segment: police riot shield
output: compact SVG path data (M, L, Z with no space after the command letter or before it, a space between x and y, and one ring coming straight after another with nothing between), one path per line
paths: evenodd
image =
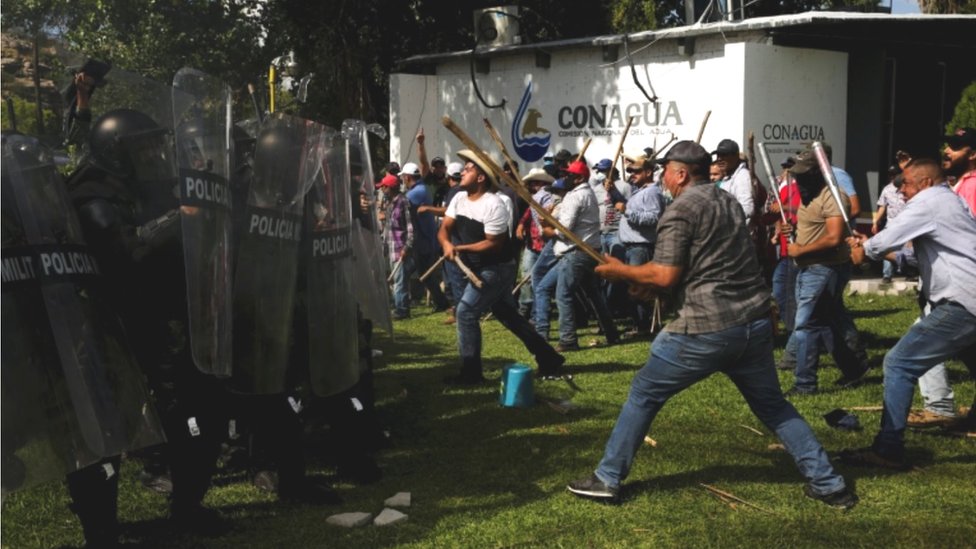
M193 98L174 89L170 86L118 68L112 68L92 95L91 104L92 117L89 131L83 133L84 139L77 145L90 163L124 181L129 189L136 195L135 220L142 225L164 228L179 223L179 193L173 125L174 114L186 110Z
M195 69L185 68L177 72L173 81L174 131L180 202L180 218L185 270L191 354L198 369L202 372L221 377L229 377L232 369L231 291L232 204L229 180L231 169L231 90L221 81Z
M345 143L339 133L328 129L323 143L322 165L306 197L306 237L304 241L306 270L305 303L307 312L309 372L314 393L319 396L329 396L347 390L359 381L358 319L356 298L352 291L355 285L351 245L351 197L346 171Z
M346 141L347 161L351 192L360 197L354 200L357 211L352 224L352 259L356 282L353 286L353 291L362 309L364 315L389 334L393 334L387 279L388 262L384 250L381 226L376 206L376 192L369 148L367 124L358 120L344 120L341 132Z
M264 121L255 144L252 179L249 186L247 208L238 246L238 257L234 280L234 366L232 386L235 390L250 394L273 394L284 392L291 340L305 195L322 165L324 126L310 121L275 112Z
M35 139L19 135L4 135L2 141L2 331L2 489L5 493L69 473L109 456L164 441L162 428L151 404L143 376L128 347L118 318L106 307L99 265L86 247L66 189L47 151Z

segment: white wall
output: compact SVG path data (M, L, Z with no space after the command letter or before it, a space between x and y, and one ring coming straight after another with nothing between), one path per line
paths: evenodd
M462 146L441 124L441 116L448 115L498 160L500 155L484 128L482 118L488 118L510 151L514 151L511 129L527 83L532 82L532 97L527 106L541 113L536 125L549 132L551 152L563 148L578 152L588 136L593 139L586 156L592 163L602 158L613 158L629 112L643 115L630 129L623 152L638 153L646 146L663 146L673 134L679 139L695 139L706 111L712 111L701 144L711 151L722 138L733 138L743 147L746 133L753 128L757 142L763 140L762 127L816 125L823 128L842 162L846 116L846 54L830 52L776 47L761 43L765 39L757 34L744 42L727 42L720 37L699 37L692 57L679 55L675 40L660 41L650 45L631 45L632 56L641 84L660 98L656 108L640 93L620 47L620 61L612 65L602 61L602 48L593 46L551 52L551 68L537 68L532 53L491 58L490 74L476 74L480 91L489 103L507 102L503 109L487 109L479 103L471 83L467 59L439 64L436 76L392 75L391 80L391 152L398 161L416 160L416 148L411 143L417 127L424 126L429 156L447 156ZM603 125L593 120L591 108L602 114L606 105L607 119ZM800 147L791 140L779 139L783 153ZM519 159L523 172L542 163ZM767 141L781 130L769 130ZM524 117L516 129L524 130ZM774 163L783 159L774 152Z
M844 166L846 145L848 54L841 52L781 47L761 44L736 44L729 47L745 49L745 92L743 106L743 130L754 132L756 143L766 142L774 169L778 171L780 162L815 139L827 140L832 146L835 165Z

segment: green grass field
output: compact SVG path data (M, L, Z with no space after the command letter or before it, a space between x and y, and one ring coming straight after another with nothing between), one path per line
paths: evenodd
M394 447L378 455L385 478L372 486L337 485L345 503L331 508L281 504L237 477L218 476L205 502L222 510L233 522L233 532L219 539L196 540L174 534L166 525L166 499L142 488L136 480L137 462L124 463L119 512L128 541L150 547L908 547L976 547L976 446L974 440L947 436L939 432L911 431L907 434L909 457L918 467L909 474L838 466L862 499L849 513L836 510L802 496L803 481L787 454L770 446L778 442L751 414L730 381L718 374L669 401L650 429L657 446L642 448L624 491L624 502L617 506L583 501L565 491L565 483L593 471L634 373L647 359L648 340L567 354L568 364L583 392L574 393L562 382L537 383L536 394L559 400L571 399L572 409L563 415L544 403L523 410L499 407L497 384L475 389L448 389L440 380L457 368L454 328L440 324L444 315L425 314L418 307L412 320L397 323L396 338L379 337L377 346L385 352L376 378L380 413L393 434ZM829 428L821 416L834 408L881 405L881 358L916 317L913 297L856 296L848 299L875 365L863 386L839 391L830 386L840 373L830 366L821 371L821 394L792 399L830 452L869 444L879 421L879 412L856 412L865 430L851 433ZM2 545L9 548L76 546L82 543L81 528L68 510L64 486L52 483L6 497L2 512ZM413 493L408 521L384 528L370 526L349 530L325 524L330 514L355 511L380 512L385 499L402 490ZM486 322L484 344L487 375L497 380L502 365L532 358L497 322ZM949 363L959 405L973 402L973 384L960 362ZM728 504L707 492L700 484L716 486L762 508ZM328 476L334 471L313 461L312 472ZM791 385L792 373L779 373L784 390ZM596 337L591 331L581 337L581 345Z

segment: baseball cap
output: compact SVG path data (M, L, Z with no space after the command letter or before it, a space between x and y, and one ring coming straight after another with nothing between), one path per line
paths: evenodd
M976 129L968 127L957 129L953 134L945 136L945 143L953 150L964 147L971 147L976 148Z
M710 154L715 155L722 155L739 154L739 147L737 143L733 140L729 139L722 139L719 143L716 149Z
M442 157L436 156L430 162L432 166L440 164L441 165L445 165L445 161Z
M421 174L419 167L416 163L408 162L401 168L400 175L420 176Z
M461 172L463 169L463 164L459 162L453 162L448 164L446 172L448 177L455 179L461 179Z
M603 171L609 169L613 162L609 159L605 158L599 161L594 167L597 170Z
M377 186L382 187L395 187L399 186L400 182L399 178L395 175L391 174L387 174L387 175L383 177Z
M795 164L791 167L789 171L794 174L803 174L811 171L812 170L819 170L819 166L815 155L812 149L805 149L797 154L794 158Z
M707 169L710 165L712 161L711 156L702 146L693 141L686 140L678 142L670 148L663 158L656 161L661 165L671 161L679 162L690 165L697 165Z
M590 175L590 171L584 162L580 161L572 161L566 169L566 173L582 176L584 179L588 179Z
M551 186L552 189L559 190L566 190L567 186L564 178L560 178L555 180Z
M476 156L471 150L464 149L457 152L457 156L463 160L472 162L481 169L481 170L486 176L490 184L494 185L498 184L495 174L489 167L489 166ZM488 156L487 152L482 154Z

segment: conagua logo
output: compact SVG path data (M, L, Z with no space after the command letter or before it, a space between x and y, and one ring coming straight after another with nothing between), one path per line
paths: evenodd
M538 124L543 115L536 109L527 107L532 97L532 83L530 82L526 87L511 128L511 137L515 150L519 157L528 162L535 162L542 158L549 148L551 139L551 132Z

